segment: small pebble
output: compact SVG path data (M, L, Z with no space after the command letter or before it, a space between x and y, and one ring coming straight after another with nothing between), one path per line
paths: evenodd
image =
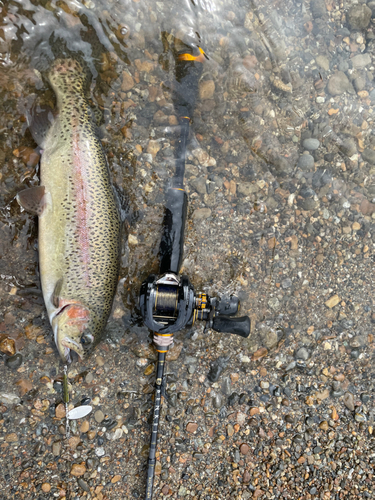
M50 483L43 483L41 486L42 491L45 493L49 493L51 489L51 487Z
M79 464L73 464L72 468L71 469L70 474L74 476L79 477L84 475L86 471L86 467L83 463Z
M5 365L9 368L13 370L15 370L19 368L22 365L23 359L21 352L16 354L10 357L5 360Z
M102 411L101 410L97 410L94 414L94 419L95 417L96 422L101 423L104 419L105 417Z

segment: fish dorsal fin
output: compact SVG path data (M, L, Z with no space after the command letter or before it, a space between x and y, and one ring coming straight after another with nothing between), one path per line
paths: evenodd
M61 292L63 283L63 279L61 277L56 283L52 297L51 302L52 300L53 305L57 308L59 307L60 303Z
M40 216L43 212L46 203L45 200L45 186L36 186L23 190L18 193L16 197L17 201L21 207L32 214Z

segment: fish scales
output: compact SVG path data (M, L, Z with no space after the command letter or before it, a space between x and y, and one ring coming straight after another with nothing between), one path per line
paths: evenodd
M60 354L66 359L71 348L82 356L99 342L110 313L118 279L119 267L121 223L118 204L110 180L107 162L91 116L89 105L85 93L85 83L84 73L79 63L73 60L60 60L55 62L49 73L49 80L56 94L58 114L42 143L43 151L41 162L41 185L45 187L45 206L39 218L39 257L43 295ZM87 342L81 342L83 333ZM75 322L74 329L67 327Z

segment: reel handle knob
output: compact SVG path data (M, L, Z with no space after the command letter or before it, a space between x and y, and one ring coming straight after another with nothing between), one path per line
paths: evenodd
M223 316L218 316L213 318L212 329L218 332L235 334L240 336L246 339L250 334L250 320L248 316L234 318Z

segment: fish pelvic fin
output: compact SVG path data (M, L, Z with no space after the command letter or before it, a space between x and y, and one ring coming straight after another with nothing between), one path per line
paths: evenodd
M45 190L45 186L35 186L21 191L17 194L16 199L20 206L25 210L31 213L31 214L41 216L46 205Z

